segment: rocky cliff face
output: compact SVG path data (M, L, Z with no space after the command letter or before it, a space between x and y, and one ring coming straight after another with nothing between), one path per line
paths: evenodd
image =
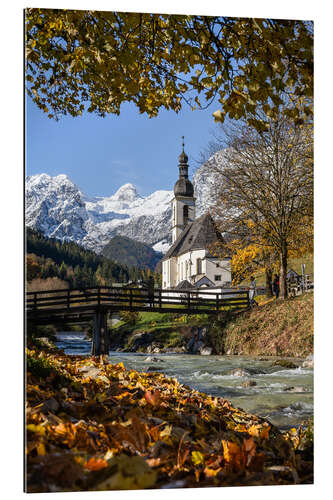
M146 197L141 197L132 184L125 184L114 194L108 197L88 198L65 174L52 177L46 174L39 174L26 178L26 226L42 231L45 236L57 238L61 240L72 240L88 249L99 253L112 237L119 235L125 236L149 244L157 251L166 252L171 244L171 208L170 203L173 196L173 191L161 190L157 191ZM196 217L202 215L214 202L214 194L216 190L216 178L212 173L207 162L195 172L193 179L196 199Z

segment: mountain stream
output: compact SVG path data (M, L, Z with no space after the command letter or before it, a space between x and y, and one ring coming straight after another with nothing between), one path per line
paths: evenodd
M273 363L280 358L253 358L237 356L208 356L165 353L149 355L144 353L127 353L110 351L110 362L114 363L123 362L127 369L134 369L138 371L159 371L168 376L177 378L180 382L202 392L225 398L231 401L234 406L265 418L281 429L286 429L296 426L313 415L313 369L299 367L292 369L287 369ZM83 333L71 332L58 332L56 345L70 355L89 355L91 348L91 342L85 338ZM300 364L299 360L295 360L295 364Z

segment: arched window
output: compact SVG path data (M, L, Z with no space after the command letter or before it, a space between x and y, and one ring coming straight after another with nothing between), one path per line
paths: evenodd
M202 261L199 257L197 260L196 258L196 274L202 274Z
M186 225L188 221L189 215L189 209L188 205L184 205L183 208L183 217L184 225Z

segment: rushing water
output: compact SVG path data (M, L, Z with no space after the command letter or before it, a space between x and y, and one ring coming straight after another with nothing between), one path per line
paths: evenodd
M180 354L154 354L111 352L109 360L113 363L123 362L126 368L145 371L152 367L156 370L177 378L180 382L200 391L229 399L233 405L260 416L266 418L274 424L283 429L298 425L313 414L313 370L299 367L295 369L284 369L280 366L273 366L274 361L279 358L262 359L237 356L207 356ZM68 354L90 354L91 343L84 338L84 334L71 332L57 334L57 345ZM253 381L257 384L248 388L241 385L249 380ZM231 373L236 369L245 370L241 375L236 376ZM291 387L297 388L299 392L289 392L284 390Z

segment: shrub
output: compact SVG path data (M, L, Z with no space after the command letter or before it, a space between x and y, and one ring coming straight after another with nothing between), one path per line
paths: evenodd
M52 366L50 364L46 359L42 358L36 358L32 356L28 355L26 361L26 368L28 372L29 372L34 376L41 378L46 378L50 375L53 370Z
M36 325L32 322L28 321L27 324L27 336L28 340L32 340L37 338L40 337L46 337L53 341L55 340L56 328L52 325Z
M133 326L138 322L140 318L140 314L139 312L129 311L123 311L120 313L120 317L123 322L129 325Z

